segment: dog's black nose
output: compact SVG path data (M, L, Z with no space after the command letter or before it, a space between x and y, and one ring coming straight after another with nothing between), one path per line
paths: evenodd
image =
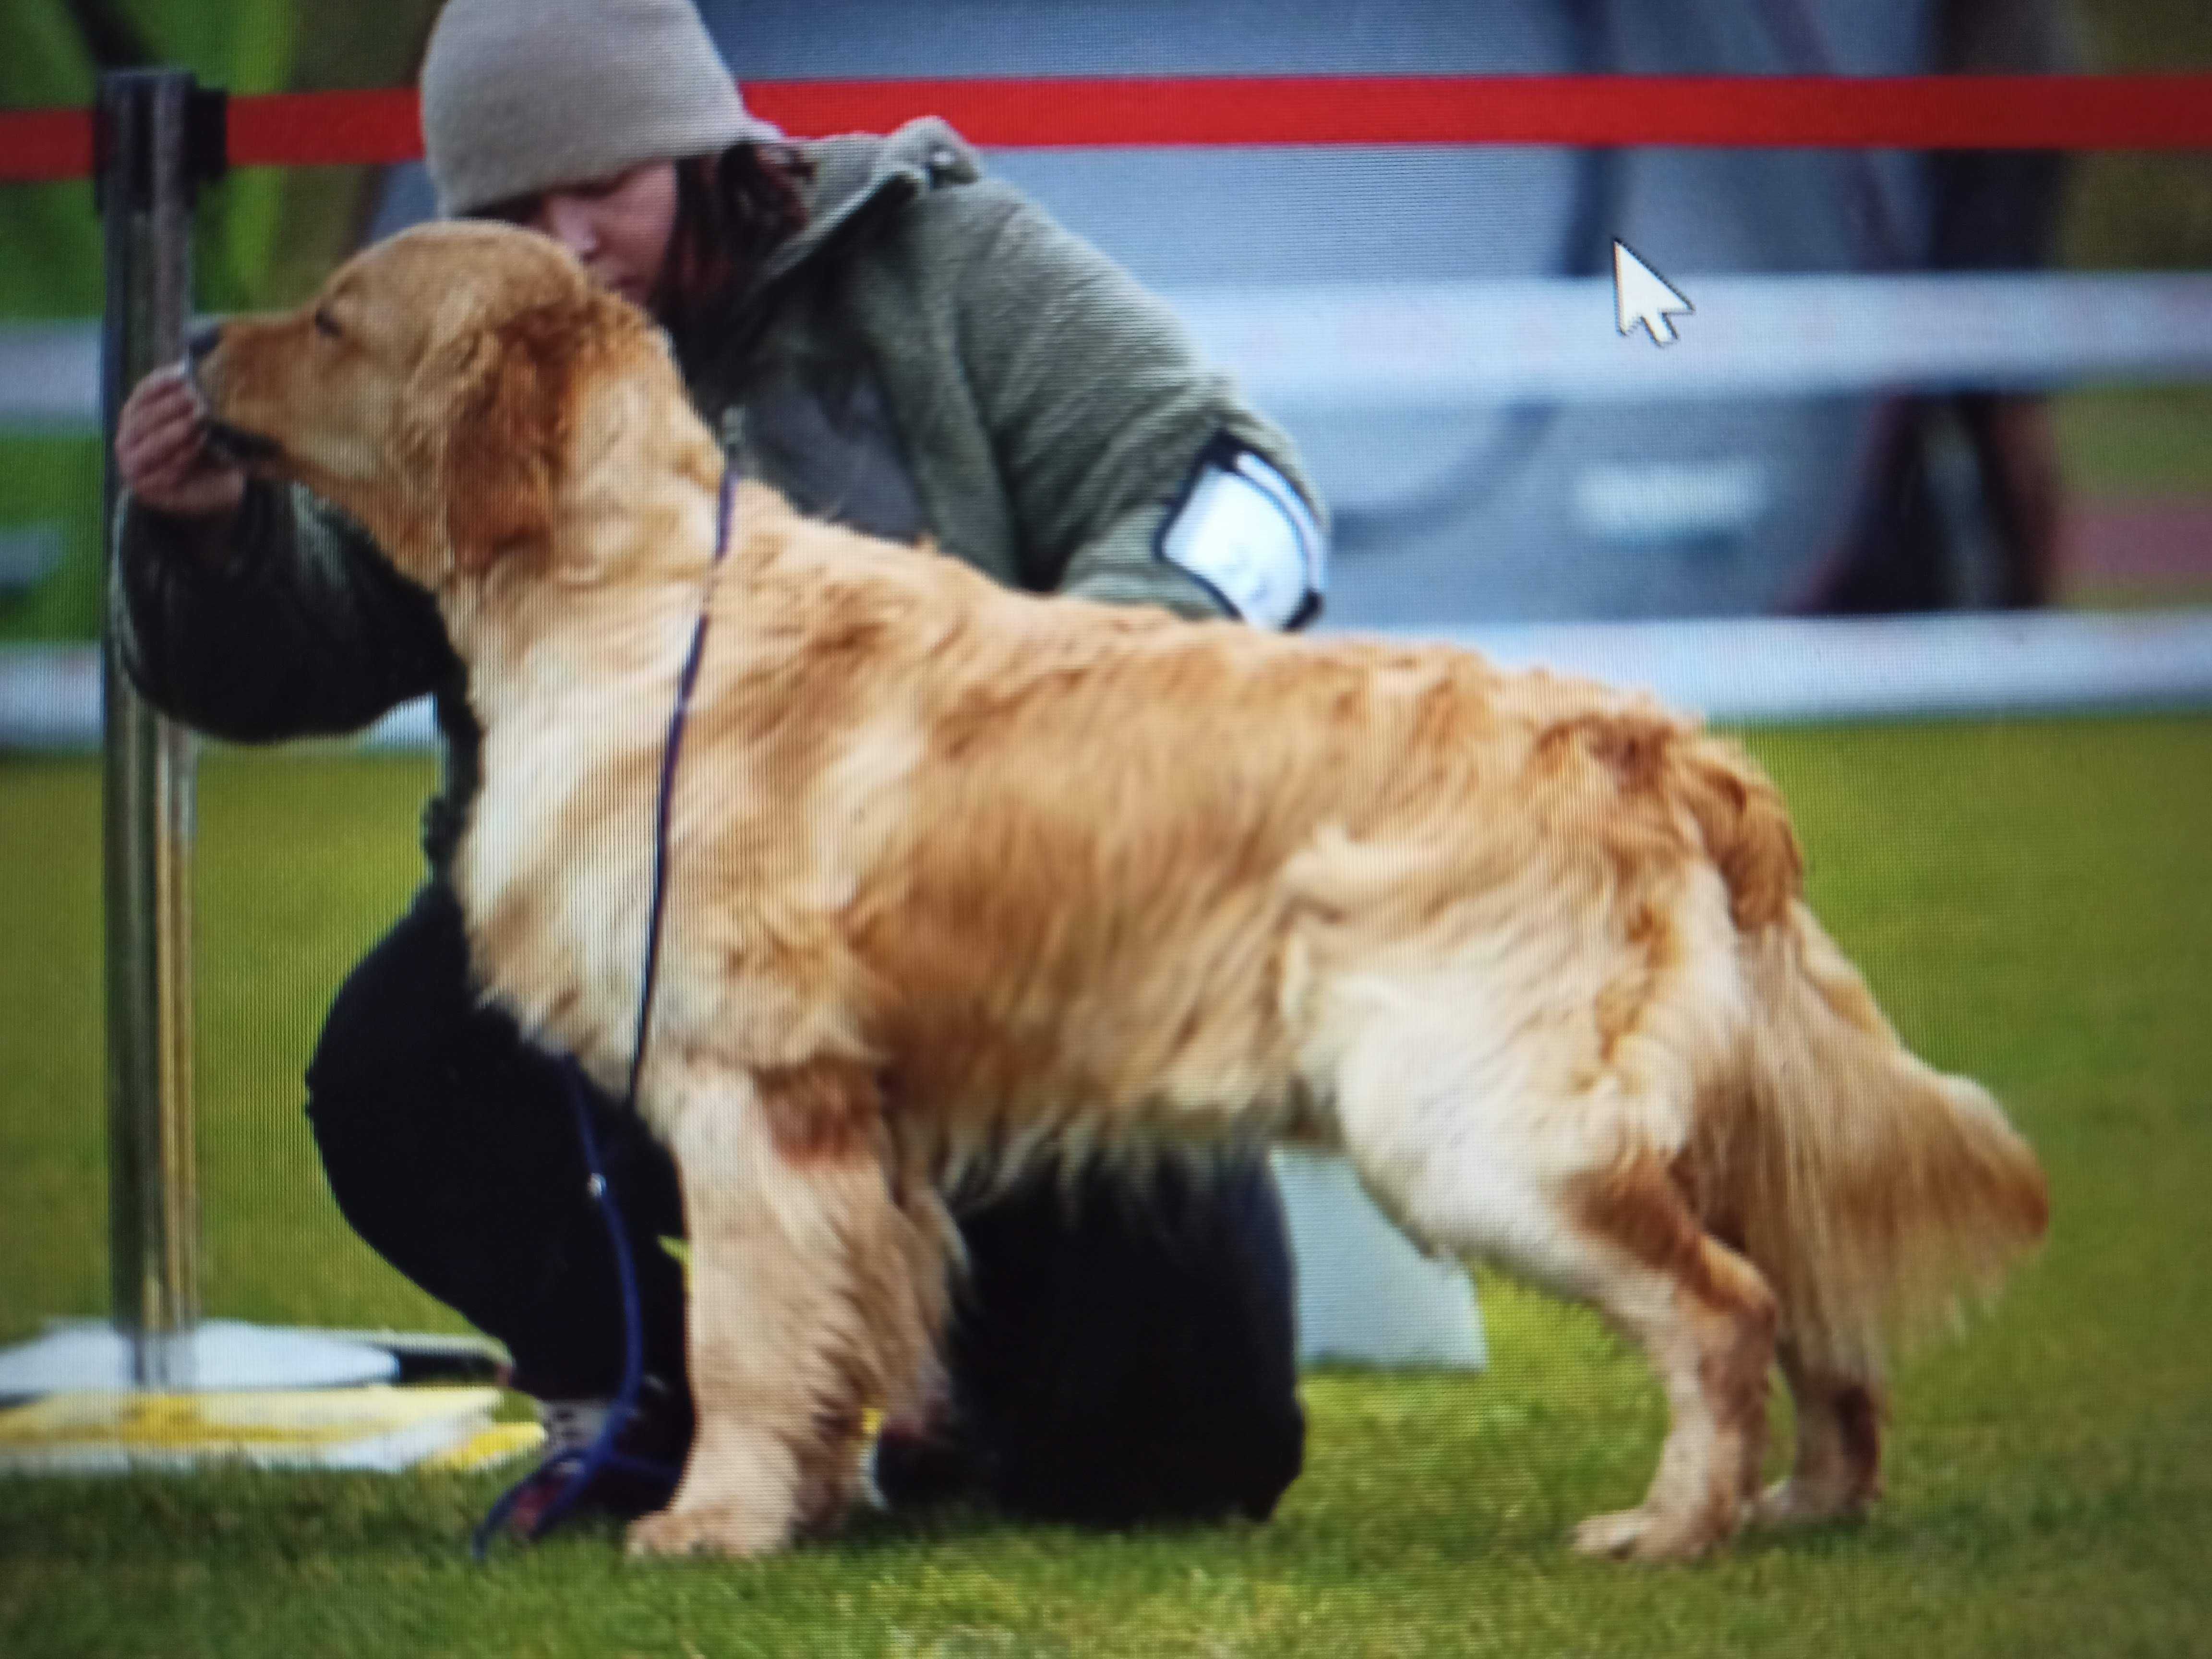
M187 344L187 356L195 363L213 351L219 343L222 330L219 323L207 323L194 331L189 337Z

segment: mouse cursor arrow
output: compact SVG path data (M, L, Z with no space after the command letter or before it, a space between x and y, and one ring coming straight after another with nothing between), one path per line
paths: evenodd
M1656 345L1663 347L1679 338L1669 314L1693 313L1693 305L1619 240L1613 241L1618 332L1626 337L1641 323Z

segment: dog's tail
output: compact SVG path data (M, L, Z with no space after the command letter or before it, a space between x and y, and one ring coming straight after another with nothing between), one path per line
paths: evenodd
M1778 1294L1783 1337L1810 1366L1836 1377L1880 1378L1889 1348L1954 1320L1962 1300L1994 1292L2007 1267L2043 1237L2049 1213L2045 1177L2033 1152L1978 1084L1932 1070L1903 1047L1859 975L1798 896L1800 857L1778 792L1732 744L1700 738L1682 757L1692 777L1680 780L1710 853L1729 884L1750 1006L1744 1057L1732 1085L1700 1104L1693 1158L1698 1204L1709 1228L1735 1238Z

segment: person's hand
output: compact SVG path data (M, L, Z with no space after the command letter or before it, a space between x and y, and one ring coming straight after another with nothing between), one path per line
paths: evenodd
M241 501L246 480L243 470L216 454L208 445L205 423L198 400L179 365L149 373L132 392L119 416L115 442L116 460L123 480L133 496L146 507L181 518L200 520L210 533L227 526Z

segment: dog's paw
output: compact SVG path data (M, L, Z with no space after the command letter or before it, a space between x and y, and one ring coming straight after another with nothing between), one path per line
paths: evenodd
M643 1517L632 1523L627 1534L627 1553L635 1558L705 1556L729 1559L754 1559L777 1552L788 1542L791 1528L788 1516L770 1516L735 1504L689 1509L668 1509Z
M1573 1547L1577 1553L1597 1558L1626 1559L1650 1526L1650 1517L1645 1510L1638 1509L1589 1517L1577 1525L1573 1534Z
M1591 1517L1578 1524L1572 1540L1576 1552L1587 1556L1644 1563L1679 1562L1698 1559L1722 1540L1719 1530L1710 1525L1640 1508Z
M1772 1527L1794 1527L1863 1519L1875 1495L1836 1484L1804 1481L1793 1477L1771 1485L1752 1505L1748 1518L1753 1524Z

